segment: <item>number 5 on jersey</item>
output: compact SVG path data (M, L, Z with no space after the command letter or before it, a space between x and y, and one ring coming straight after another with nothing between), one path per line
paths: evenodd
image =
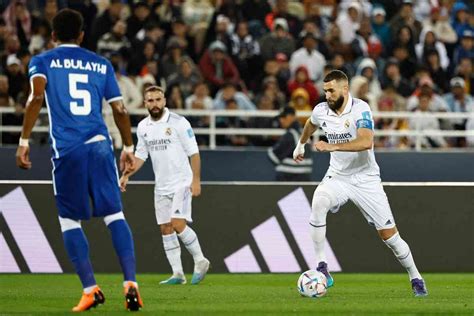
M89 115L91 111L91 96L89 91L82 89L78 89L77 84L82 83L88 84L88 74L78 74L71 73L69 76L69 93L72 99L79 99L83 101L81 106L77 101L70 101L70 109L73 115Z

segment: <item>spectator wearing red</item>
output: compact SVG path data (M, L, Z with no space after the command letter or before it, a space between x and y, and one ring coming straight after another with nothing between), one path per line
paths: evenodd
M309 103L314 107L319 97L319 93L311 80L310 80L308 71L305 66L299 66L296 70L294 78L288 84L288 89L289 95L293 95L293 92L299 88L303 88L308 94L309 98Z
M224 86L224 83L229 82L235 84L240 84L240 76L238 71L231 59L227 54L226 46L221 41L214 41L209 47L202 57L199 63L200 69L203 76L211 85L211 91L214 93L222 87Z

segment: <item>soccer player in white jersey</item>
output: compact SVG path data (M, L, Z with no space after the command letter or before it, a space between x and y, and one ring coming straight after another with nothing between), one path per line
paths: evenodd
M203 280L209 268L209 260L204 257L196 233L186 223L192 222L191 213L191 204L192 196L197 197L201 194L200 175L200 156L196 140L190 124L185 118L169 111L167 107L163 89L157 86L151 86L144 91L144 104L150 114L138 124L137 133L138 141L135 153L136 161L136 169L132 172L125 172L120 179L121 189L125 191L129 177L142 167L150 155L155 175L155 208L156 218L161 230L165 252L174 274L168 279L159 284L185 284L186 280L182 266L179 238L193 257L195 265L191 284L198 284Z
M322 182L315 190L312 202L312 212L310 218L311 236L314 244L318 265L317 270L325 274L328 281L328 286L332 286L334 281L328 271L324 249L326 234L326 217L328 212L336 213L349 199L358 207L370 225L374 226L384 242L393 252L402 266L407 270L415 296L427 296L427 290L424 282L416 266L408 244L403 240L398 231L392 214L388 200L381 183L379 168L375 160L373 148L373 121L370 109L366 102L352 97L349 93L348 77L341 71L335 70L325 76L323 86L327 101L319 104L314 108L311 116L306 123L301 138L294 151L293 158L297 161L302 161L304 154L304 146L319 125L324 132L329 142L320 141L315 144L316 151L331 153L330 166Z

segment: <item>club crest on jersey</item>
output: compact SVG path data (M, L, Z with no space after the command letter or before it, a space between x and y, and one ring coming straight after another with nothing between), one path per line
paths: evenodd
M167 128L165 131L165 134L169 136L172 134L171 128Z
M348 119L344 122L344 126L346 129L349 128L350 124L350 122Z

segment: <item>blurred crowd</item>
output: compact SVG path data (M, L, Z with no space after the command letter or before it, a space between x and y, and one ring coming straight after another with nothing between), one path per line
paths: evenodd
M50 37L51 20L59 9L69 7L81 12L85 19L83 47L107 57L113 64L127 109L142 108L142 92L150 85L158 84L166 89L167 106L172 109L200 109L278 110L289 104L298 111L310 110L324 99L322 80L325 74L334 69L342 70L349 75L351 96L367 101L373 112L390 111L434 112L474 112L474 2L454 0L301 0L174 0L140 1L20 0L0 1L0 107L13 107L16 113L2 114L0 125L22 125L22 113L29 91L27 68L31 56L55 47ZM436 119L427 115L414 119L376 119L376 128L383 130L429 129L458 130L474 129L474 119ZM219 117L217 127L276 128L279 121L270 118ZM245 146L270 146L276 141L272 136L245 137L236 135L217 137L218 145ZM474 139L467 137L433 137L422 138L422 147L459 147L474 146ZM376 137L376 147L407 148L414 146L412 137ZM104 115L117 147L121 146L110 111L104 106ZM193 127L209 127L209 117L189 117ZM17 144L19 134L2 132L2 144ZM199 145L207 145L208 136L198 136ZM132 124L136 126L141 117L133 115Z

